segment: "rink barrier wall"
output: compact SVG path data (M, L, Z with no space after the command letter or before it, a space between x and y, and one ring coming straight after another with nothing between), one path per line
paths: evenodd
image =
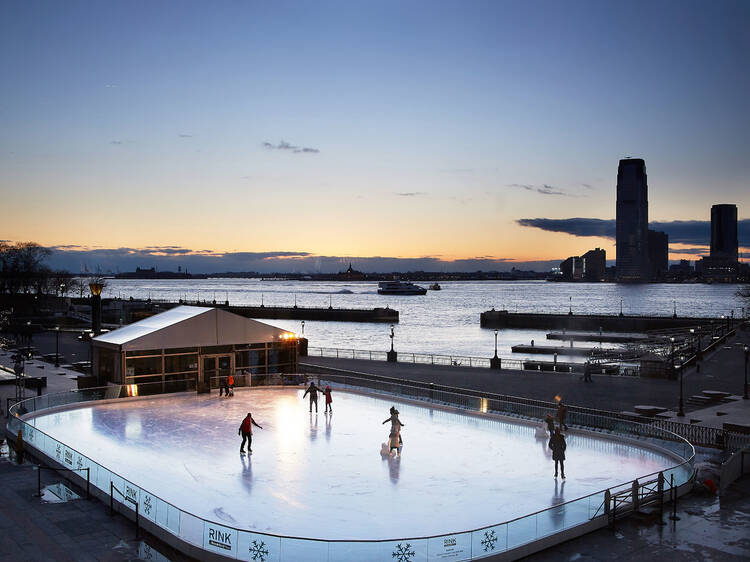
M145 384L107 387L44 395L28 399L12 406L6 429L9 440L14 441L20 429L26 447L54 465L67 469L89 468L92 494L108 503L112 484L130 499L111 498L119 512L133 519L136 513L129 503L138 504L140 526L185 553L201 559L228 559L274 561L301 560L333 562L356 560L396 560L403 562L442 560L473 560L501 555L501 559L514 559L608 524L604 506L605 490L507 521L471 530L432 536L382 540L330 540L277 535L234 528L191 514L164 500L154 493L141 487L34 427L35 414L87 402L112 401L157 396L157 387ZM692 445L675 434L653 427L635 432L640 444L661 442L683 461L661 473L668 482L674 474L678 496L688 490L692 482L694 453ZM472 409L486 414L490 410L488 402L477 401ZM607 489L612 493L632 487L632 480ZM435 402L436 408L455 407L455 404ZM180 390L187 391L191 382L187 380ZM659 473L638 476L642 481ZM618 435L627 433L621 427Z
M308 370L309 374L318 377L349 377L353 385L421 399L440 401L440 397L449 397L451 404L470 409L475 407L476 399L485 399L495 404L494 410L504 413L523 416L532 419L543 419L548 412L554 416L558 404L540 400L455 387L419 381L415 381L324 366L301 363L299 367ZM732 450L737 450L750 446L750 435L718 428L708 427L675 421L647 417L566 404L568 421L578 425L600 429L614 429L624 422L656 427L677 435L694 445Z

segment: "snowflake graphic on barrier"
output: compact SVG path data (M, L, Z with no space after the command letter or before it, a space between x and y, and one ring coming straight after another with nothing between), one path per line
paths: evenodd
M80 456L77 457L76 465L79 470L83 468L83 464L82 457Z
M494 529L489 531L485 531L483 541L482 539L481 543L484 548L484 551L487 552L495 549L495 544L498 539Z
M411 547L410 543L408 543L404 546L400 543L396 546L396 550L392 554L392 558L394 558L399 562L411 562L411 557L415 556L415 551Z
M144 511L146 515L150 515L153 507L152 500L150 495L147 495L143 503L144 507Z
M264 562L269 553L268 549L263 541L259 541L253 540L252 544L249 548L249 552L252 556L252 560L259 560L260 562Z
M57 444L55 452L56 456L57 459L60 460L62 456L62 449L60 444Z

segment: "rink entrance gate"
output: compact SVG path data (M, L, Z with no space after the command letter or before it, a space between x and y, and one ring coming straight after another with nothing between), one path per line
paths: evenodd
M210 382L212 378L220 378L227 377L234 372L234 358L233 354L224 354L222 355L202 355L200 363L200 372L198 376L198 382L196 389L198 393L205 393L210 392Z

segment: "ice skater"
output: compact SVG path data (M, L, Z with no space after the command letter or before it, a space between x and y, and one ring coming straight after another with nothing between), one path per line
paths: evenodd
M323 393L325 397L325 409L324 413L332 413L332 405L331 407L332 402L331 389L329 385L326 385L325 389Z
M400 455L403 445L403 441L400 433L401 427L406 426L400 420L398 416L399 414L398 410L393 405L390 409L390 417L381 423L383 424L391 422L391 426L388 443L389 454L395 450Z
M565 423L567 411L567 407L564 405L561 399L558 404L557 411L557 416L559 428L567 430L568 426Z
M220 381L220 391L219 396L221 397L224 393L226 397L229 397L229 384L228 379L227 377L223 377Z
M551 414L548 413L545 418L545 422L550 438L554 433L555 427L554 423L554 419Z
M309 411L312 412L313 404L315 405L315 412L318 413L318 392L323 392L320 388L315 385L314 381L311 381L303 396L303 400L309 393L310 395L310 407Z
M227 396L234 396L234 392L233 387L234 389L234 379L233 375L230 374L227 378L227 382L228 386L227 391Z
M556 428L554 433L550 439L548 446L553 452L553 458L555 465L555 472L554 477L557 478L558 474L558 462L562 479L565 479L564 465L566 445L565 438L560 432L560 428Z
M592 367L589 361L585 361L587 362L584 364L584 368L583 381L586 382L593 382L591 374L592 368Z
M246 440L248 444L248 452L252 454L251 444L252 446L252 424L259 428L264 429L259 425L255 421L249 411L243 420L238 430L238 435L242 435L242 443L240 449L240 454L245 454L244 448Z

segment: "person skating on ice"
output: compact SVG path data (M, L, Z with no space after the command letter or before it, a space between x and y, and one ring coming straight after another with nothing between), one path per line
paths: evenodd
M228 378L224 377L220 380L220 393L219 395L221 398L224 393L226 397L229 397L229 385Z
M259 428L264 429L259 425L255 421L249 411L243 420L238 430L238 435L242 435L242 442L239 453L244 454L244 446L247 439L248 445L248 452L252 454L251 444L252 446L252 424Z
M331 389L329 385L326 385L325 389L323 393L325 397L325 412L323 413L329 413L329 411L332 415L332 405L331 407L332 402Z
M550 438L554 433L555 428L554 421L554 420L551 414L547 414L545 418L545 422Z
M391 422L391 427L389 435L389 449L391 453L395 449L400 454L403 443L400 432L402 427L405 426L398 417L399 413L397 409L392 406L390 409L390 417L381 423L383 424Z
M555 479L558 475L558 462L562 478L565 479L564 465L566 445L565 438L560 432L560 428L556 428L554 433L550 439L548 447L553 451L553 458L555 465Z
M315 385L314 381L311 381L303 396L303 398L309 394L310 394L310 412L312 412L313 404L315 405L315 412L318 413L318 393L323 392L320 388Z

